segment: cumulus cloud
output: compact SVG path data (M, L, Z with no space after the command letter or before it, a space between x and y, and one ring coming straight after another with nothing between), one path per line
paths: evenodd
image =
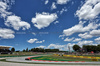
M5 39L10 39L15 37L14 34L15 32L10 29L2 28L0 28L0 38Z
M12 12L8 12L9 8L10 10L10 5L16 0L0 0L0 15L3 19L4 17L5 23L5 25L9 27L13 27L15 30L19 30L21 27L23 30L28 29L30 28L30 24L24 21L21 21L21 17L17 16L15 16Z
M9 6L14 4L15 2L15 0L0 0L2 2L9 4Z
M51 44L45 47L46 48L53 49L57 49L67 51L69 51L69 47L72 52L73 48L72 50L73 45L76 45L74 44L69 43L64 45L55 44Z
M78 45L82 47L84 45L92 45L93 43L93 41L88 41L84 40L86 41L81 41L77 43Z
M0 1L0 16L4 18L9 15L13 14L12 13L7 11L9 8L9 6L8 6L6 1Z
M50 44L47 48L59 49L61 50L66 46L64 45L60 45L54 44Z
M59 21L55 21L54 24L60 23L59 22Z
M100 7L100 0L85 0L85 2L82 7L78 10L76 12L77 17L78 16L81 21L81 19L88 20L92 20L98 17L99 14L100 16L100 9L99 11Z
M59 38L64 39L64 36L66 35L59 35Z
M36 41L36 43L42 43L46 41L44 40L40 41Z
M80 23L68 29L63 30L64 35L69 36L70 36L75 33L85 32L88 31L98 28L98 26L100 26L99 24L91 23L90 23L86 26L84 27L83 25L85 24L81 22ZM93 26L94 26L94 27L93 28Z
M80 38L76 38L72 41L75 42L77 42L83 40Z
M94 40L96 41L100 41L100 37L99 37Z
M70 1L68 0L57 0L57 4L62 4L60 5L65 4L66 4Z
M37 46L39 47L35 47L38 48L45 48L47 46Z
M48 4L49 0L46 0L45 3L46 4Z
M100 29L98 30L94 30L90 31L90 34L93 36L100 36Z
M100 44L100 37L99 37L95 39L94 39L96 43Z
M58 18L56 13L51 14L44 12L42 14L38 13L36 13L36 17L34 18L32 18L32 22L36 28L37 27L39 29L47 27L51 24L50 23L54 22L57 18Z
M55 2L53 2L51 8L52 9L56 9L57 8Z
M31 39L27 41L29 43L33 43L39 39L33 38L35 39Z
M79 34L78 36L82 38L87 39L94 37L93 36L87 33L83 33L85 34Z
M55 44L51 44L47 46L39 46L36 48L40 48L51 49L56 49L63 50L65 46L66 45L59 45Z
M63 41L65 41L69 42L73 40L75 38L67 38Z
M99 29L97 30L88 31L90 32L88 34L87 32L83 34L78 34L78 36L82 38L87 39L97 36L100 36L100 30Z
M67 8L63 7L65 8L62 8L61 12L60 10L60 14L63 14L63 12L67 12Z
M73 51L73 48L72 47L76 44L72 43L73 44L69 43L65 45L64 50L67 51Z
M5 25L9 27L13 27L15 30L19 30L21 27L23 30L28 29L30 28L30 24L24 21L22 21L20 17L13 15L12 16L8 16L6 22L5 20Z
M46 41L44 40L40 41L39 42L37 38L33 38L35 39L31 39L26 42L31 43L42 43Z
M34 32L31 33L34 35L36 35L36 33Z

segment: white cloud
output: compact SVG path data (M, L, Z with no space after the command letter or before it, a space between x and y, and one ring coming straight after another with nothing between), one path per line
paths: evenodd
M51 8L52 9L56 9L57 8L55 2L53 2Z
M46 41L44 40L40 41L36 41L36 43L42 43Z
M0 8L7 9L8 7L6 3L2 2L0 2Z
M30 28L30 24L24 21L21 21L21 18L17 16L13 15L12 16L8 16L6 22L5 20L5 25L9 27L13 27L15 30L19 30L21 27L23 30L28 29Z
M36 47L39 48L45 48L47 46L38 46L40 47Z
M67 38L63 41L65 41L69 42L73 40L75 38L69 38L71 39Z
M83 33L85 34L79 34L78 36L82 38L87 39L94 37L93 36L87 33Z
M81 47L84 45L93 45L97 46L99 44L94 44L93 41L91 41L87 40L89 41L85 40L84 41L80 41L76 44L79 45ZM74 43L74 45L75 45L75 44Z
M50 24L51 23L57 19L58 18L56 13L51 14L44 12L42 14L38 13L36 13L36 17L34 18L32 18L32 22L36 28L37 27L39 29L44 28L49 26Z
M8 11L13 3L14 3L15 0L1 0L0 3L0 16L4 18L5 22L5 25L9 27L13 27L15 30L19 30L21 27L23 30L28 29L30 28L30 24L26 23L28 22L22 21L21 22L21 18L17 16L15 16L12 12L8 12ZM6 18L7 18L7 19L6 20Z
M51 49L49 48L58 49L62 50L65 46L66 45L60 45L54 44L50 44L47 48Z
M57 4L62 4L60 5L65 4L66 4L70 1L68 0L57 0Z
M89 31L93 29L99 28L97 27L100 26L99 24L91 23L90 22L87 26L83 27L83 24L85 23L80 22L80 23L68 29L63 30L64 35L69 36L75 33L77 33ZM94 27L93 28L93 26L94 26Z
M65 51L69 51L69 47L72 52L73 48L72 50L73 45L76 45L74 44L69 43L64 45L55 44L51 44L47 46L40 46L36 47L39 48L52 49L58 49L62 51L62 50Z
M37 38L33 38L35 39L31 39L26 42L31 43L42 43L46 41L44 40L40 41L39 42Z
M2 28L0 28L0 38L6 39L10 39L15 37L14 34L15 32L10 29Z
M83 40L80 38L76 38L72 41L75 42L77 42Z
M93 41L85 41L87 40L78 42L78 45L82 47L84 45L92 45L93 43Z
M59 38L64 39L64 36L66 35L59 35Z
M100 41L100 37L99 37L94 40L96 41Z
M46 0L45 3L46 4L48 4L49 0Z
M34 35L36 35L36 33L34 32L31 33Z
M8 11L13 3L14 5L15 0L0 0L0 16L5 19L7 16L12 15L12 12L8 12L7 9ZM8 4L9 4L9 5L8 6Z
M100 30L93 30L89 33L93 36L100 36Z
M60 14L63 14L63 12L67 12L67 9L65 7L61 9L63 10L60 11Z
M33 38L35 39L31 39L26 42L30 43L34 43L39 39Z
M67 43L69 44L61 45L55 44L51 44L48 46L47 47L47 48L52 49L57 49L67 51L69 51L69 46L71 51L74 49L72 49L73 45L74 45L76 44Z
M65 45L64 50L67 51L73 51L73 48L72 47L76 44L72 43L74 44L69 43Z
M5 3L9 4L9 6L14 4L15 2L15 0L0 0L1 1Z
M6 2L4 2L0 1L0 16L4 18L7 16L12 14L12 13L7 11L8 8L9 10L9 7Z
M54 24L60 23L59 22L59 21L55 21Z
M100 16L100 9L99 11L100 7L100 0L85 0L85 4L83 4L83 5L78 11L77 9L76 15L78 16L80 20L82 19L86 20L90 20L94 19L98 17L99 14Z
M100 44L100 37L99 37L95 39L94 39L96 43Z

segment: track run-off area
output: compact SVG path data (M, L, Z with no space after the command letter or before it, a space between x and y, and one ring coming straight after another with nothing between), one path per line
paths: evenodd
M74 64L77 65L78 64L78 65L81 64L81 65L85 65L86 64L86 65L93 65L94 64L94 65L99 65L100 66L100 62L85 62L85 61L49 61L49 60L35 60L35 59L32 59L32 60L25 60L26 58L31 58L32 57L46 56L46 55L37 55L37 56L25 56L25 57L9 57L9 58L5 58L7 62L3 62L8 64L11 64L11 63L14 64L15 62L17 64L23 63L24 64L24 63L26 64L27 63L27 64L30 64L30 65L33 64L34 65L34 64L47 64L47 65L49 64L50 65L51 64L51 65L54 65L57 64L57 66L63 66L65 64L66 66L67 64L69 65L70 64L74 65ZM3 63L0 63L0 66L1 66L1 64L3 64ZM4 64L3 66L5 66ZM20 66L20 65L17 65ZM1 61L0 61L1 62ZM8 65L7 65L8 66Z

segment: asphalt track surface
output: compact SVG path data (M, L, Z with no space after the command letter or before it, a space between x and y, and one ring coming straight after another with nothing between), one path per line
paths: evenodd
M27 64L19 63L15 63L5 62L1 62L0 60L0 66L100 66L100 65L56 65L44 64Z
M49 61L41 61L29 60L25 60L25 58L32 57L39 57L37 56L29 56L25 57L16 57L10 58L6 58L6 61L16 62L20 62L24 63L22 62L27 63L48 63L52 64L50 63L59 64L65 63L66 64L70 63L73 64L74 63L75 64L100 64L100 62L61 62ZM1 65L0 64L0 66L1 66ZM60 66L61 66L61 65L60 64ZM100 66L100 65L99 65L99 66Z

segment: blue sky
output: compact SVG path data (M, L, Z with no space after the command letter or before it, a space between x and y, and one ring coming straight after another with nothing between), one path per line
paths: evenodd
M38 47L39 48L56 48L62 50L68 50L68 46L70 46L72 51L72 46L76 44L82 47L82 45L98 45L100 42L100 18L99 20L100 14L100 0L0 0L0 45L9 46L11 46L15 47L16 50L22 50L27 48L31 49L32 48Z

